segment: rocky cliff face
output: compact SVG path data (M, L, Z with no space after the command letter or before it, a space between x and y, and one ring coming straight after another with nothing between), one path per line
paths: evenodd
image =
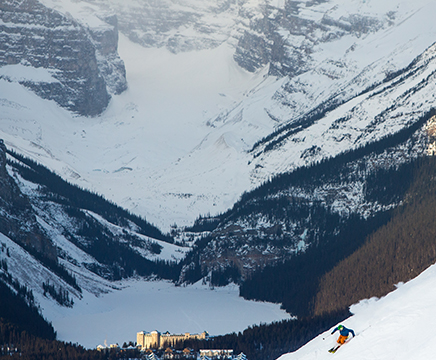
M106 83L107 89L110 93L116 95L120 94L127 89L126 74L124 63L118 55L118 20L116 15L112 14L101 19L107 25L102 28L95 28L97 29L88 28L91 38L96 50L96 56L98 68Z
M327 11L320 19L307 18L302 13L302 9L306 10L325 2L325 0L313 1L308 1L304 4L300 1L288 0L282 9L266 4L263 8L260 16L249 17L249 25L239 40L234 57L239 65L252 73L270 63L269 74L277 76L295 76L311 68L313 62L312 55L317 45L331 41L347 35L352 35L359 37L363 34L378 30L387 22L389 15L382 19L356 14L352 14L346 17L331 17Z
M237 0L205 0L201 1L181 0L176 2L167 0L158 1L152 0L143 0L131 6L128 2L110 1L110 7L116 12L119 22L119 30L132 40L146 47L165 47L174 53L212 48L218 46L231 37L235 29L235 20L240 4ZM109 1L101 0L87 0L103 9L107 7ZM242 0L241 4L246 2Z
M8 173L6 166L6 149L2 139L0 142L0 232L6 235L13 240L30 251L35 251L40 254L45 258L55 260L57 255L56 250L51 241L42 230L38 224L29 199L22 193L17 185Z
M39 69L46 69L51 76L50 79L36 81L31 78L21 79L20 83L31 89L42 98L53 100L63 107L82 115L93 116L102 112L106 107L110 98L106 84L112 93L120 93L126 88L124 65L116 53L117 39L117 31L116 24L106 31L89 31L72 19L44 6L36 0L25 0L18 3L11 0L5 0L0 5L0 66L19 65Z

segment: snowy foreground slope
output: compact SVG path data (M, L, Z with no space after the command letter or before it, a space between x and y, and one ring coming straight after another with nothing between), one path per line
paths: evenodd
M330 336L331 330L322 334L295 352L281 356L279 360L290 360L297 359L301 360L318 359L333 359L374 360L390 360L431 359L435 358L436 346L436 335L434 327L436 320L436 265L433 265L414 279L405 284L400 284L397 289L381 299L374 298L367 300L363 300L357 304L352 306L350 310L354 315L342 323L346 326L353 329L356 333L356 337L333 354L327 352L334 345L338 335Z

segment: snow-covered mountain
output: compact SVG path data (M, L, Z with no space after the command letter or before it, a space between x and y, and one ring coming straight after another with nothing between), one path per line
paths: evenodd
M363 220L401 204L400 193L385 201L368 196L369 181L381 171L396 169L424 154L434 154L436 46L435 3L430 0L343 1L241 0L200 1L194 0L137 1L99 0L26 0L19 3L8 0L0 3L0 139L4 140L0 154L2 230L2 258L9 262L6 272L30 288L50 319L66 326L64 319L96 310L95 298L133 281L114 283L121 278L154 275L185 283L237 269L237 275L245 279L264 266L279 263L321 242L324 236L342 234L344 219L355 216ZM21 154L57 173L63 179L111 202L93 209L72 191L62 192L37 178L22 175L28 169L35 177L37 164L26 163ZM67 306L71 299L77 304L71 309L58 308L49 313L48 284L54 286L52 298L67 291ZM318 163L334 165L320 177L294 178ZM200 215L205 215L190 229L186 228ZM33 270L23 273L20 263ZM19 203L25 211L14 213ZM162 273L177 268L170 276ZM316 213L328 214L319 220Z
M32 294L32 300L41 310L45 318L52 322L61 340L77 342L90 349L105 342L116 343L135 340L135 333L146 327L169 330L175 333L200 332L207 327L211 335L240 331L250 325L289 318L288 314L274 304L249 302L239 297L236 284L213 292L207 285L198 284L190 287L176 287L171 281L171 277L178 276L176 265L190 248L167 242L170 239L143 222L108 203L94 194L84 193L79 189L73 190L61 181L56 183L56 177L40 173L31 163L25 164L9 153L7 165L4 144L0 144L0 228L0 279L14 289L21 285ZM41 184L34 180L38 177L46 180ZM108 332L114 321L119 325ZM86 331L79 325L87 322ZM219 310L210 310L220 303ZM86 210L91 205L95 211Z
M41 83L40 75L44 67L2 65L2 136L8 146L39 161L76 184L97 191L113 201L146 218L163 229L190 224L200 214L213 214L227 210L243 192L254 188L273 175L313 161L313 157L298 159L301 153L316 146L322 149L315 159L336 154L354 146L351 140L340 141L317 138L321 124L315 122L309 129L313 141L301 134L300 150L290 157L281 150L268 153L266 160L249 151L254 144L280 127L296 121L312 110L343 103L389 75L405 67L434 42L435 31L431 17L433 2L423 0L418 3L391 1L378 4L371 2L270 2L266 8L259 1L216 2L69 2L52 2L47 0L42 3L87 29L101 28L116 15L121 33L118 51L127 71L128 90L112 98L106 111L94 118L81 117L44 102L18 84L24 81ZM305 55L304 67L286 76L273 76L269 54L251 73L240 67L245 39L250 34L269 44L280 37L287 54L289 46ZM303 26L304 37L296 30L301 22L311 22L310 32ZM160 20L161 28L149 20L150 16ZM396 130L386 128L379 136ZM296 63L285 57L283 63ZM141 45L132 43L131 39L139 41ZM264 33L268 23L270 33ZM188 43L201 45L183 46ZM8 22L3 20L5 30Z

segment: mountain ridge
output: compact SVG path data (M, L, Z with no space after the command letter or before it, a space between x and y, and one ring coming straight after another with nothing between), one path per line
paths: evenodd
M46 50L37 48L45 33L38 33L31 43L30 55L13 51L12 34L16 31L24 39L29 31L8 0L1 9L0 34L9 44L0 55L0 138L5 139L0 148L1 238L12 257L2 254L2 273L26 285L40 302L57 301L59 306L83 306L83 294L102 295L133 279L150 280L164 278L184 287L198 281L211 288L235 283L246 298L280 302L289 314L309 315L318 279L350 255L366 241L368 235L387 223L404 201L410 174L406 169L418 159L434 154L436 30L432 22L421 32L436 6L430 0L420 0L412 5L402 0L383 3L331 1L268 1L264 7L260 1L198 1L146 1L137 9L129 2L26 0L21 6L35 6L36 13L23 11L45 32L52 25L48 19L58 19L63 30L72 27L72 33L52 31L77 53L84 45L91 72L70 74L79 93L76 104L70 104L68 79L58 78L59 72L68 72L69 56L59 57L60 67L29 61L43 56ZM93 96L81 91L87 81L99 83ZM38 276L28 278L17 265L21 261ZM290 269L300 275L301 284L283 274ZM150 18L157 16L149 25L139 18L140 9ZM34 245L26 246L26 234L37 235ZM300 274L305 267L316 266L316 274ZM335 246L348 247L336 257L331 254ZM356 226L364 229L357 240L351 232ZM53 88L65 84L65 97ZM82 107L80 101L95 103L95 108ZM322 263L322 254L331 256L329 263ZM27 215L13 213L21 205ZM37 17L39 13L47 15L47 24ZM402 174L401 181L392 181L394 174ZM286 283L286 292L273 292ZM7 54L18 55L7 64ZM288 293L299 294L298 302Z
M275 16L284 16L284 8L295 16L318 23L326 13L336 21L349 18L357 12L383 20L384 27L358 35L340 30L342 36L323 42L314 37L313 60L309 69L297 76L274 77L268 74L272 63L262 66L256 73L247 73L233 59L240 34L239 30L220 39L219 44L197 50L171 53L164 48L138 48L126 43L126 23L130 17L129 2L120 9L115 5L102 7L101 2L55 2L47 0L43 3L64 14L68 13L84 26L90 27L115 14L121 34L119 51L130 69L128 95L113 96L108 108L97 123L87 126L81 123L90 120L58 114L63 140L69 152L60 151L58 144L47 135L54 130L41 119L36 120L42 137L25 135L24 139L31 142L20 142L14 129L28 128L33 116L25 116L22 123L14 123L3 137L9 146L32 157L39 157L39 161L70 181L93 190L97 187L106 197L169 231L174 222L179 226L190 225L199 214L227 211L243 192L254 188L275 174L290 169L274 159L282 157L280 152L262 161L245 152L255 143L286 123L295 121L327 101L342 103L404 67L434 42L431 24L421 31L433 4L423 0L411 7L406 3L394 1L370 8L367 4L353 3L343 7L340 2L300 3L270 1L271 10L276 7L278 12L270 19L261 11L256 0L240 3L241 15L234 3L212 15L208 13L210 3L199 4L187 1L182 6L194 8L203 20L211 17L228 32L237 21L242 29L247 29L258 21L274 22ZM118 192L114 190L106 173L123 168L117 179L123 183ZM217 151L215 143L223 135L233 140L227 152ZM175 21L179 33L175 38L183 43L185 32L192 31L192 22L185 28ZM145 150L135 158L114 151L120 147L134 152L137 148ZM162 7L162 21L171 16L171 4L167 1ZM104 166L94 167L75 159L85 156ZM134 178L148 178L145 190L130 179ZM108 153L114 160L109 164L97 157L99 153ZM147 35L147 28L135 23L131 30ZM167 128L188 129L192 131L180 130L181 136L169 135ZM232 185L227 190L215 179L222 178ZM170 137L173 146L161 146L163 137ZM271 31L275 36L288 34L273 26ZM24 115L4 108L12 119ZM184 87L179 84L185 84L184 97L173 90ZM160 56L162 60L157 66L152 58ZM177 75L172 69L187 73L185 77ZM347 139L343 139L341 148L347 148ZM171 174L176 174L180 181L174 182ZM49 151L58 161L46 157ZM297 142L305 138L301 131L301 137L294 137ZM290 159L298 167L301 160ZM192 194L188 199L176 194ZM152 119L165 119L161 125ZM37 152L32 143L42 147ZM155 81L151 73L160 74ZM92 137L95 144L84 141ZM315 144L308 144L305 148L310 150ZM203 31L199 21L197 32ZM26 106L12 98L13 103ZM313 157L308 151L307 162ZM160 89L167 95L159 96ZM216 66L218 62L223 64L223 68ZM136 59L143 59L139 66Z
M9 68L12 73L16 70L19 77L26 73L26 68L36 68L46 72L45 79L21 78L18 82L30 89L43 98L56 101L59 105L79 114L93 116L100 114L108 106L110 95L106 88L106 82L112 93L118 94L126 90L125 72L124 65L117 53L118 32L115 24L114 28L96 31L88 30L90 34L78 23L73 19L44 6L38 0L26 0L18 3L9 0L2 2L0 9L1 22L0 27L3 44L0 59L0 65L5 70ZM7 80L13 81L13 75L5 73L1 75ZM63 47L64 41L70 44Z

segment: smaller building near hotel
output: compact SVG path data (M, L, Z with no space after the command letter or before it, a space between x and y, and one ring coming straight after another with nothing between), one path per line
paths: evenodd
M215 349L217 350L200 350L200 358L203 359L219 359L223 360L228 359L233 359L233 350Z

